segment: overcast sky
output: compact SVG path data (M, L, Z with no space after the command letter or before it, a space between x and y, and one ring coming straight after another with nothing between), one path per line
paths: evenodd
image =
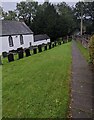
M0 5L3 7L4 11L12 10L16 9L16 3L21 2L19 1L23 1L21 0L2 0L1 4ZM79 1L80 0L50 0L48 1L54 3L65 2L71 6L76 4L75 3ZM35 0L39 2L39 3L43 3L45 1L43 0ZM23 0L24 1L26 0ZM71 2L70 3L70 1L71 1Z

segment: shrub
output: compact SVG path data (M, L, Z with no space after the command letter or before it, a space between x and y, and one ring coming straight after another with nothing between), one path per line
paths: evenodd
M89 45L89 53L90 57L90 61L94 66L94 35L90 38Z

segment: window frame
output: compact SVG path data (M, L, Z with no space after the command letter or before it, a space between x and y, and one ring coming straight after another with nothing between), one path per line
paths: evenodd
M20 35L20 44L23 45L24 44L23 35Z
M9 43L9 47L13 47L14 45L12 36L10 35L8 39Z

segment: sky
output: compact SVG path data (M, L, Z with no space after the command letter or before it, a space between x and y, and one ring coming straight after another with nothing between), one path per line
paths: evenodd
M16 4L21 1L23 1L21 0L2 0L0 4L0 6L2 6L4 10L4 11L15 10L16 8ZM48 1L54 3L65 2L71 6L74 6L76 2L80 1L78 0L50 0ZM35 0L39 2L39 3L43 3L45 1L43 0ZM23 0L24 1L26 0Z

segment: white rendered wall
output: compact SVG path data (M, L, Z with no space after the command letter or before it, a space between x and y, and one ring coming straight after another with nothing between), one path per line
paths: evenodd
M51 42L50 41L50 39L47 39L47 43Z
M46 39L48 40L43 40L35 42L34 41L32 45L34 46L44 44L48 44L46 43L50 42L50 39Z
M2 53L2 37L0 37L0 56Z
M12 47L9 46L9 39L8 41L9 36L0 37L0 41L3 41L2 42L2 52L7 51L5 52L9 52L11 50L17 50L17 48L24 47L22 48L26 48L30 47L30 41L32 45L33 41L33 34L29 34L31 35L23 35L23 39L24 43L22 46L20 43L20 35L12 36L13 40L13 42L14 46ZM0 47L1 49L1 45ZM1 40L1 39L2 39L3 40ZM0 44L1 44L1 43L0 42Z
M32 46L34 40L33 35L34 34L31 35L25 35L23 36L24 44L22 46L23 48L27 48L30 47L30 41ZM20 46L21 46L21 45L20 44Z

